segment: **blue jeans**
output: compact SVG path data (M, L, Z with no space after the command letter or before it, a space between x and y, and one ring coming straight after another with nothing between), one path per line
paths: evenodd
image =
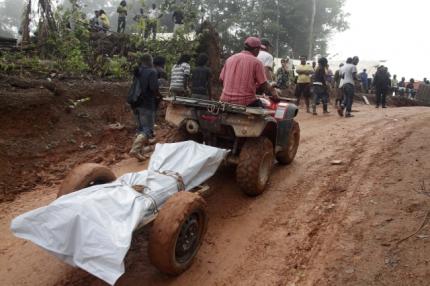
M154 128L156 111L151 109L140 107L138 107L133 110L137 124L138 128L137 127L137 132L140 134L144 134L147 138L151 138L155 136L153 130Z
M342 105L345 110L346 108L346 112L351 114L353 101L354 93L354 85L348 83L343 85L343 90L344 96Z

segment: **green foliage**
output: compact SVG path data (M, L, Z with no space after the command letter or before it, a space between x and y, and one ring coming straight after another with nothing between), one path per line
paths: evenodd
M123 79L128 77L130 73L130 68L131 68L129 63L125 57L117 56L113 56L112 58L108 58L105 62L103 69L103 76L109 76L114 78Z

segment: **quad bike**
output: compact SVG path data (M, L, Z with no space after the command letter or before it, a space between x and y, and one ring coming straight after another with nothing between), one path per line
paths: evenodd
M256 196L263 193L268 182L275 157L281 165L289 165L294 159L298 149L300 138L300 130L299 125L294 119L298 113L298 109L296 105L286 102L274 103L264 98L262 99L266 104L267 108L255 108L221 102L184 97L168 97L163 100L169 102L166 113L166 121L172 124L175 128L167 139L169 143L188 140L192 140L212 146L231 150L227 161L236 165L236 180L244 193L250 196Z

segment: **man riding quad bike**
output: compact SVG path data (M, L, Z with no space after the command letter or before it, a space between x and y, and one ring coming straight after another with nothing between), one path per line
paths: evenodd
M175 97L165 98L169 103L166 114L166 120L177 128L170 135L169 142L192 140L213 146L231 150L227 161L236 165L236 179L240 187L247 195L254 196L261 194L266 187L275 157L280 164L289 164L295 159L300 139L300 129L298 124L294 119L299 111L296 105L281 101L274 87L269 84L265 76L263 64L256 57L262 44L258 38L250 37L245 42L245 50L238 54L234 55L228 59L221 73L220 78L224 86L220 102L186 97ZM257 86L264 88L271 97L256 98Z

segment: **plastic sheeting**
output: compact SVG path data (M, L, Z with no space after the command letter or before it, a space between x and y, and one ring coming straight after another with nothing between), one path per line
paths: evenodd
M58 199L49 205L29 212L15 218L11 224L11 230L18 237L29 240L71 265L79 267L112 285L125 272L123 261L130 247L133 231L139 227L151 221L155 216L156 210L171 196L178 191L177 181L174 177L160 174L165 171L172 171L180 174L188 191L200 185L213 175L227 154L226 150L216 148L189 141L175 144L158 144L152 156L147 170L140 172L127 174L108 184L94 186L69 194ZM132 189L133 185L146 186L145 191L140 193Z

